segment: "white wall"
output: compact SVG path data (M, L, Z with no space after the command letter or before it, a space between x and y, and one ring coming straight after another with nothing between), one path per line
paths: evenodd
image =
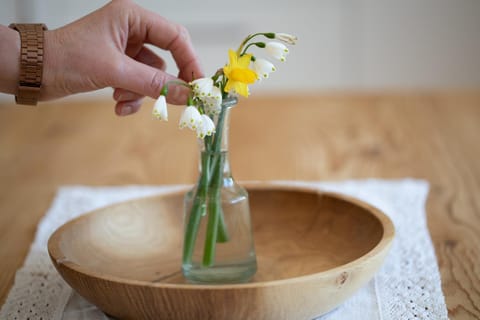
M147 8L185 25L189 28L207 74L212 72L226 61L226 52L229 47L235 47L243 36L251 32L272 30L297 34L300 42L292 50L287 62L278 66L278 73L253 90L259 91L282 90L346 90L466 88L480 88L480 1L476 0L362 0L354 1L322 0L244 0L240 2L216 0L186 0L182 1L162 0L142 0L137 2ZM1 0L0 23L35 21L44 22L52 29L74 20L101 6L108 1L38 0ZM171 62L170 72L176 71Z

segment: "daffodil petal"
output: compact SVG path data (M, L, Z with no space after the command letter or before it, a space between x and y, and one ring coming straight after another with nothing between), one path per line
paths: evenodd
M248 67L250 64L252 55L250 54L245 54L239 58L238 61L238 65L243 68L248 68Z
M227 79L227 83L224 89L224 91L229 93L233 91L238 94L243 96L248 97L249 93L247 85L254 83L258 79L257 75L254 71L249 68L251 61L251 54L246 54L240 57L239 58L236 52L230 49L229 52L229 64L223 68L224 73Z

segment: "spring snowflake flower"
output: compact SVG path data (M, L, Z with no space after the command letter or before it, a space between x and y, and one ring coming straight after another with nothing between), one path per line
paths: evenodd
M283 62L284 61L286 60L286 56L289 52L288 48L283 44L278 42L268 42L265 47L266 52L272 57Z
M214 115L218 115L220 113L222 100L222 95L221 91L218 87L214 86L212 89L211 93L202 99L200 100L204 103L205 113Z
M223 122L222 103L224 98L242 96L249 97L249 86L259 80L268 78L271 73L277 70L272 61L253 56L249 51L250 47L264 48L264 53L277 60L285 61L289 51L286 45L294 45L298 38L293 35L285 33L262 32L251 34L244 38L236 51L228 50L229 61L224 67L219 69L210 77L199 78L189 83L178 79L167 82L162 88L152 110L153 117L157 119L167 121L168 117L166 98L169 86L173 84L187 87L190 92L188 96L187 105L182 113L179 123L180 128L187 127L196 132L199 139L215 134L215 123ZM211 144L211 149L221 139L207 139L206 143ZM270 42L265 42L257 38L261 37L273 40Z
M164 95L160 95L156 101L153 108L152 115L157 119L165 121L168 121L168 113L166 99Z
M196 130L197 136L197 137L201 139L205 138L205 136L209 136L213 134L215 131L215 125L213 121L212 121L210 117L204 114L205 115L201 115L202 121L201 126L200 124Z
M211 92L214 85L213 80L210 78L202 78L192 81L190 84L192 87L194 95L200 98L206 97L207 96L212 93Z
M276 70L274 65L270 62L268 60L262 59L261 60L260 58L255 60L253 65L255 71L259 78L259 79L264 78L268 78L270 73L275 71Z
M182 129L186 127L190 128L192 130L197 130L197 128L201 126L203 120L198 110L195 106L190 105L186 107L181 116L179 124L180 128Z
M226 85L224 89L225 92L229 92L233 91L243 96L248 97L249 93L248 85L253 83L257 80L257 76L255 72L249 68L251 60L251 54L245 54L239 57L235 51L229 49L229 64L224 67L223 71L228 80Z

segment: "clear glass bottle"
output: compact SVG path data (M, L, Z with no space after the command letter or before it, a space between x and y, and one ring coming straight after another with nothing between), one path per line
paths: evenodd
M246 282L255 274L257 267L247 191L235 182L231 173L228 155L228 138L230 109L238 103L236 98L223 100L221 112L216 119L216 136L201 140L200 171L198 182L185 196L184 203L185 214L184 218L185 228L182 268L184 276L189 282L209 284L237 283Z

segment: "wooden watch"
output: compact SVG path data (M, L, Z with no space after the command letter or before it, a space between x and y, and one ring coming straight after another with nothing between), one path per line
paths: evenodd
M39 97L42 80L43 67L44 47L44 32L48 28L43 24L22 24L14 23L9 25L9 27L19 32L21 41L20 70L19 82L17 92L15 97L17 104L36 105Z

